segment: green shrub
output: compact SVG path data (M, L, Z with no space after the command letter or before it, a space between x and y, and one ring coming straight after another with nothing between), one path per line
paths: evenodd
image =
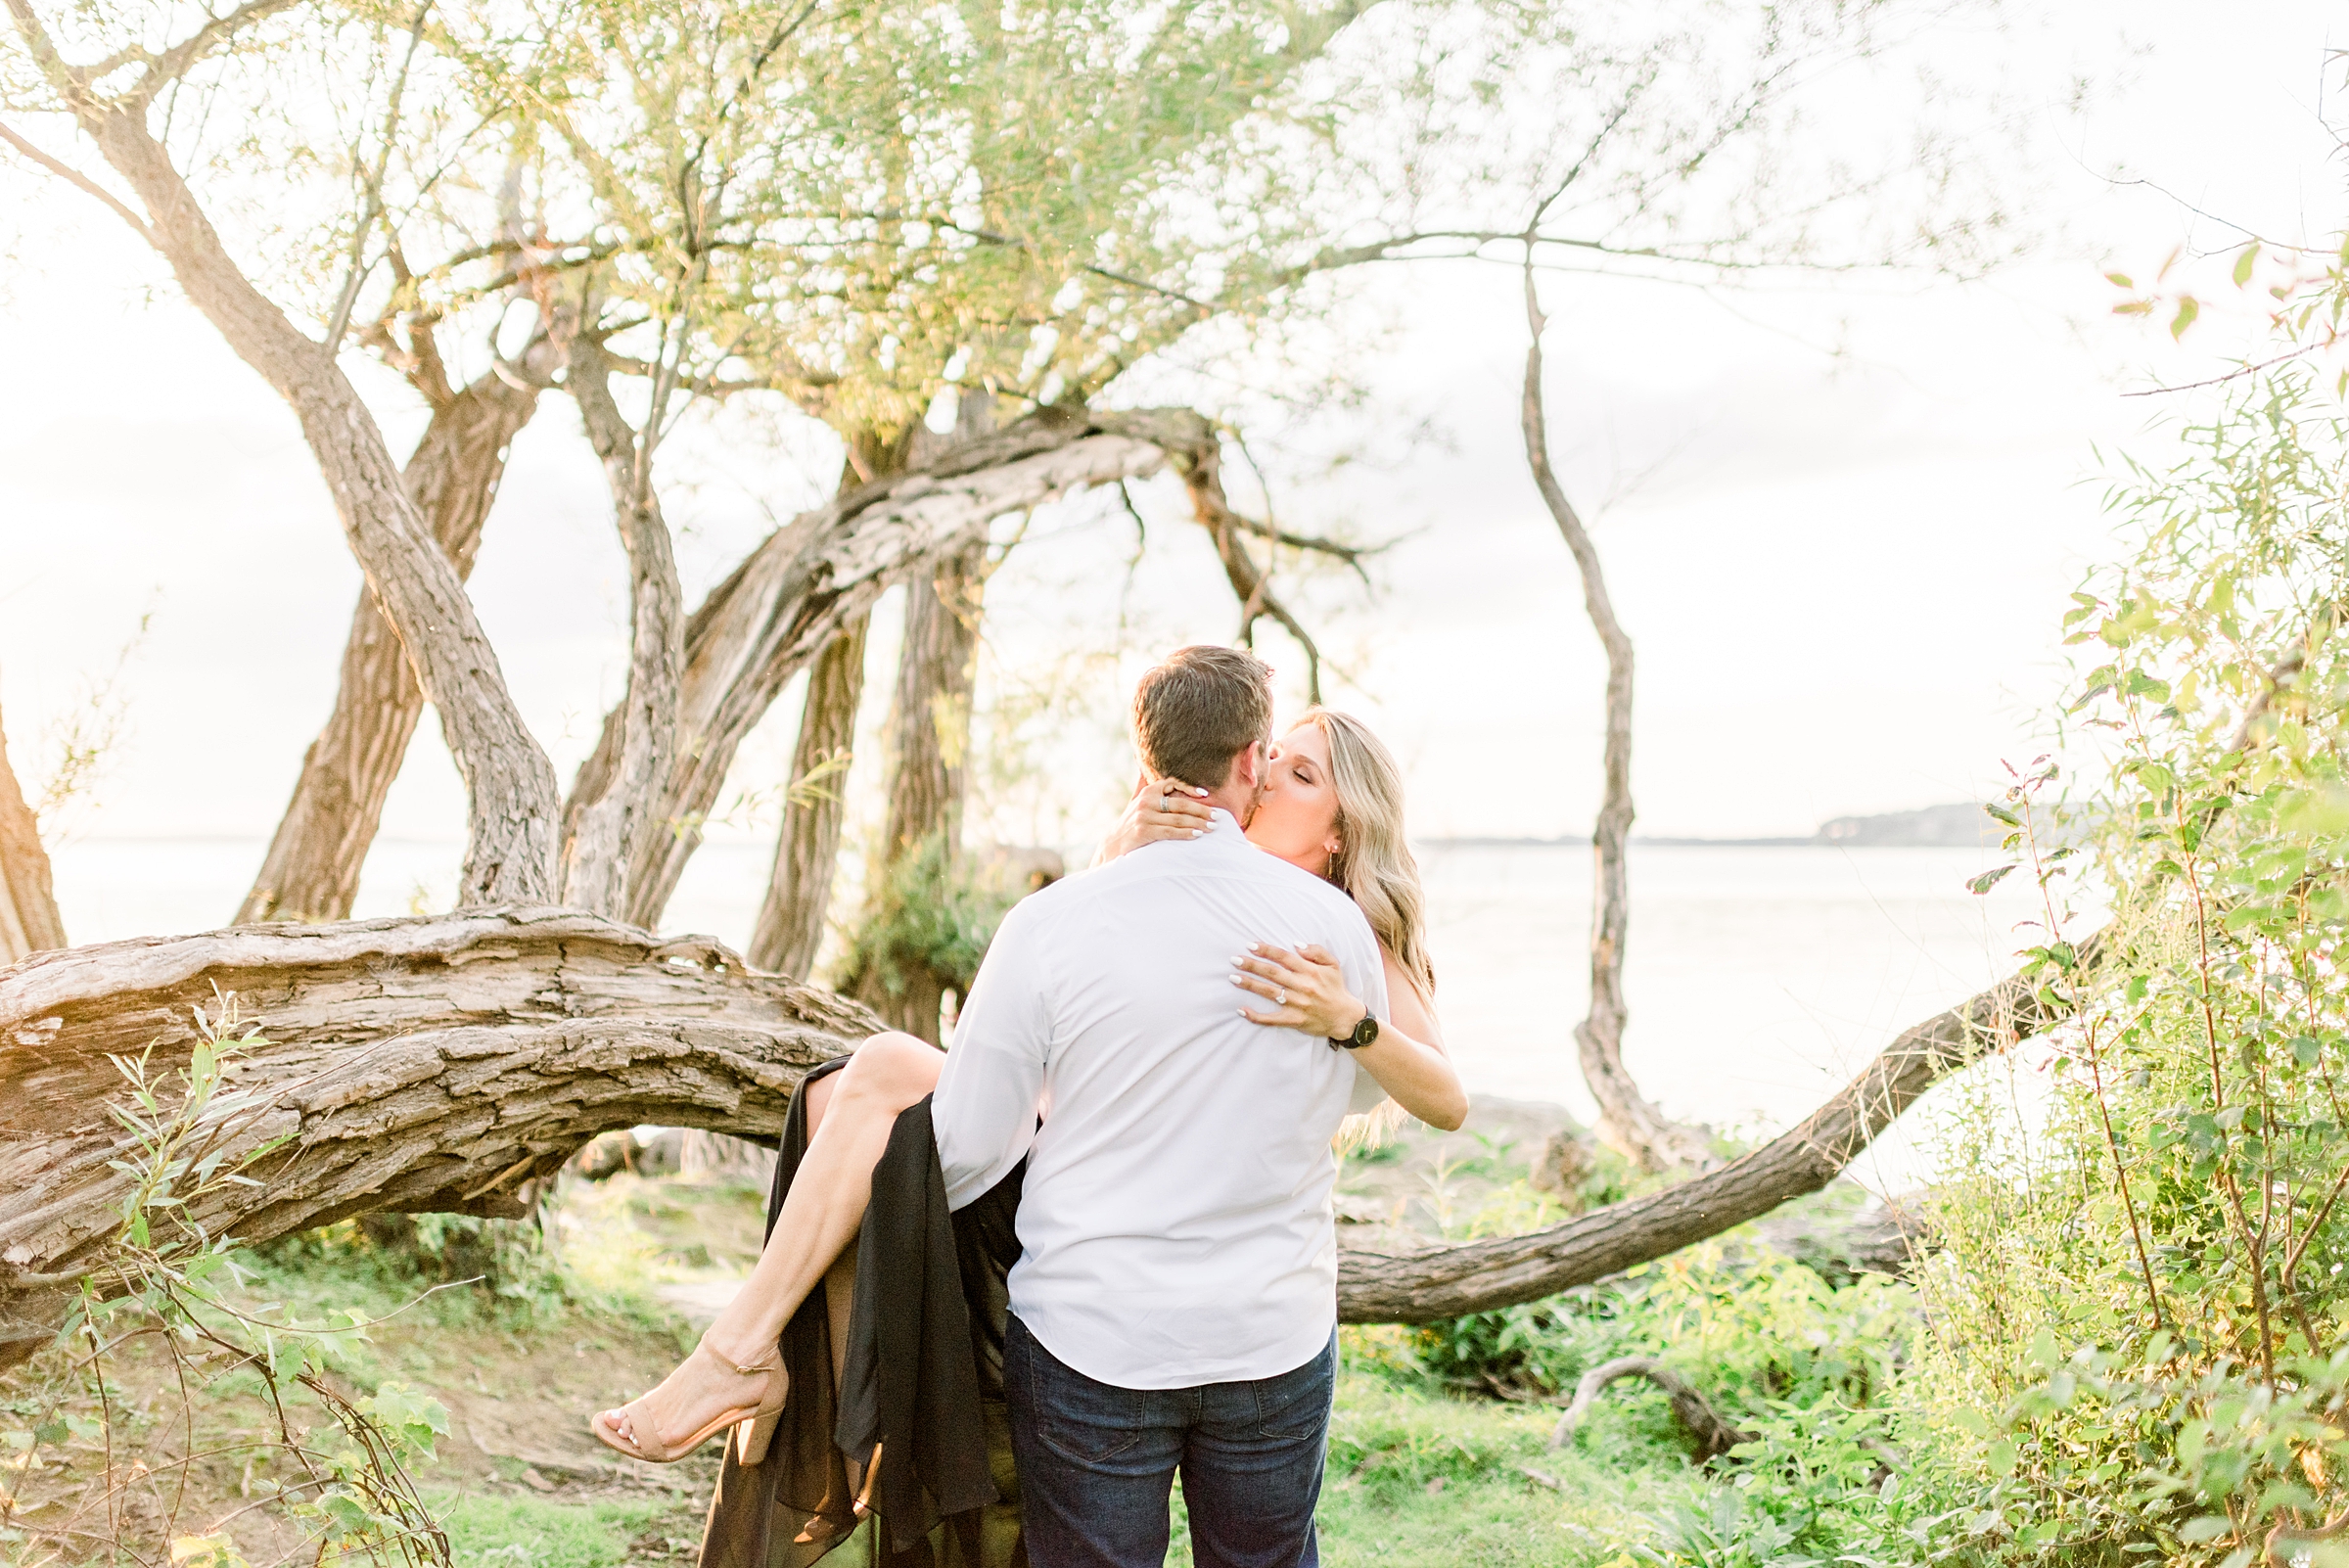
M2089 658L2070 721L2104 754L2105 780L2068 814L2050 805L2056 768L2042 758L1991 811L2010 827L2014 865L2047 892L2031 976L2074 1020L2004 1070L2044 1084L2044 1126L2012 1115L2000 1084L1977 1093L1971 1127L1950 1145L1971 1156L1941 1193L1936 1223L1948 1244L1920 1276L1930 1324L1910 1388L1933 1484L1964 1506L1950 1543L2003 1561L2248 1564L2269 1554L2294 1561L2334 1549L2308 1532L2348 1505L2349 1209L2336 1201L2349 1181L2349 647L2338 634L2349 593L2349 428L2336 380L2301 355L2337 330L2349 288L2338 266L2320 283L2280 296L2279 361L2228 384L2209 418L2183 431L2184 456L2160 471L2133 464L2111 500L2137 537L2133 555L2081 591L2065 624ZM2110 917L2091 946L2058 897L2077 851L2093 858Z
M966 995L994 932L1015 897L984 884L965 863L948 856L943 835L934 835L917 851L899 857L867 904L861 923L851 933L839 971L839 989L855 994L873 978L891 996L901 995L914 976L928 976L941 987Z
M1628 1354L1661 1356L1727 1410L1768 1410L1775 1401L1805 1406L1832 1397L1860 1407L1880 1401L1907 1354L1917 1312L1912 1288L1888 1276L1867 1274L1839 1289L1797 1261L1759 1245L1737 1251L1714 1241L1628 1270L1620 1279L1530 1304L1451 1319L1416 1330L1409 1347L1414 1365L1441 1381L1462 1388L1536 1395L1568 1393L1586 1369Z
M284 1280L336 1278L342 1287L404 1301L430 1289L434 1311L543 1317L559 1314L569 1302L574 1285L547 1248L537 1221L502 1221L450 1215L373 1213L265 1243L249 1254L261 1269Z

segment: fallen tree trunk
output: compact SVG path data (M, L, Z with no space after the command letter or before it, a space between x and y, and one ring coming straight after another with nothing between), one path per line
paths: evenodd
M562 1162L597 1132L647 1123L754 1134L777 1132L801 1076L879 1027L873 1014L840 995L755 971L709 938L668 941L577 910L506 907L413 919L250 927L190 937L146 939L41 953L0 972L0 1369L48 1342L75 1281L103 1266L131 1176L116 1167L134 1142L111 1112L123 1090L114 1058L146 1056L154 1076L184 1069L199 1038L198 1009L258 1023L266 1038L233 1065L234 1102L215 1130L226 1159L287 1139L253 1168L261 1186L226 1188L190 1207L190 1220L252 1243L373 1210L521 1216ZM1539 1298L1702 1241L1824 1184L1937 1079L1984 1053L2058 1022L2064 1012L2018 976L1902 1035L1864 1074L1798 1128L1729 1167L1543 1231L1401 1255L1341 1251L1339 1312L1346 1321L1424 1322Z
M1427 1322L1540 1299L1708 1239L1827 1184L1935 1081L1981 1056L2059 1023L2070 1010L2035 989L2041 982L2018 975L1902 1034L1845 1088L1797 1127L1736 1162L1646 1196L1592 1211L1545 1230L1407 1254L1340 1251L1340 1318L1353 1322ZM2093 960L2094 938L2080 952L2083 967Z
M39 954L0 973L0 1367L47 1342L73 1281L101 1265L131 1177L118 1168L132 1141L110 1112L124 1087L111 1057L140 1057L172 1086L200 1038L196 1009L218 1015L226 1000L267 1038L235 1064L229 1081L244 1108L224 1111L215 1146L229 1163L280 1136L289 1140L247 1172L263 1185L231 1187L190 1207L190 1221L252 1243L371 1210L520 1216L562 1162L597 1132L647 1123L758 1134L778 1132L800 1077L878 1027L869 1013L841 997L753 971L713 940L661 940L577 910L499 908L419 919L250 927L190 937L127 941Z

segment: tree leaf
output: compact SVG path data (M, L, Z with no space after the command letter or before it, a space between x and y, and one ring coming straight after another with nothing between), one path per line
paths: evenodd
M1985 895L1998 883L2016 868L2016 863L2011 862L2005 865L1994 868L1968 880L1966 885L1970 892L1978 896Z

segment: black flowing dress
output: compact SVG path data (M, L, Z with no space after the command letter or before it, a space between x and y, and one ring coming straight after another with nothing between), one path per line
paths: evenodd
M1008 1271L1020 1253L1014 1227L1024 1165L975 1203L949 1215L926 1098L899 1116L875 1173L871 1201L862 1223L844 1369L835 1392L829 1313L819 1285L787 1323L779 1344L791 1393L763 1462L745 1468L729 1441L702 1545L702 1568L806 1568L848 1539L861 1520L850 1461L864 1477L862 1507L878 1518L878 1561L890 1568L1026 1568L1002 1381ZM770 1235L808 1140L804 1092L789 1111L766 1215ZM844 1057L813 1070L802 1086L847 1065Z

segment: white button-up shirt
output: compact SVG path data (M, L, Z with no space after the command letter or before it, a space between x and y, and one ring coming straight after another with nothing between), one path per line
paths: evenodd
M1200 840L1156 843L1025 899L1006 915L959 1017L932 1108L950 1207L971 1203L1029 1156L1017 1225L1024 1252L1009 1275L1010 1307L1056 1359L1096 1380L1131 1389L1174 1388L1268 1377L1297 1368L1322 1350L1335 1323L1334 1137L1348 1111L1374 1108L1382 1094L1369 1073L1318 1036L1253 1025L1237 1009L1269 1005L1230 985L1234 959L1253 942L1321 945L1339 959L1349 991L1383 1018L1388 1006L1377 943L1358 906L1335 887L1254 847L1221 809Z

